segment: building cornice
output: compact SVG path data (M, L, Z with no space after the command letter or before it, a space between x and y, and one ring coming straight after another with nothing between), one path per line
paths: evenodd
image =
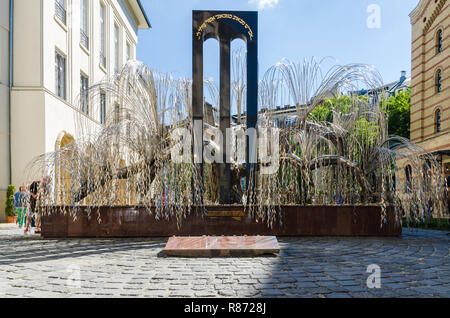
M423 30L423 33L427 33L435 21L437 17L446 3L448 1L446 0L440 0L432 14L430 18L428 19L426 24Z
M139 29L147 29L151 28L151 25L148 17L141 2L141 0L128 0L130 7L133 11L133 12L136 17L137 21L136 20Z
M83 115L87 118L91 120L93 122L101 125L99 121L91 116L83 112L77 107L72 104L68 101L64 99L61 98L51 91L45 87L41 86L14 86L11 88L11 92L37 92L47 94L51 96L61 103L69 107L76 112Z
M420 1L413 11L411 12L409 16L411 20L411 24L415 24L418 19L424 14L424 12L428 5L432 0L420 0Z
M420 21L424 15L430 4L435 3L433 0L421 0L417 6L410 14L411 24L413 25ZM438 0L435 8L432 13L430 17L428 17L422 30L423 34L427 33L432 26L445 4L446 4L447 0Z

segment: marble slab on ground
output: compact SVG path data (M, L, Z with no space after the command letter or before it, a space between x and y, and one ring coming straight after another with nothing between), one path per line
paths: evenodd
M276 237L272 236L205 236L201 237L170 237L164 251L164 256L193 257L212 257L235 256L242 257L257 256L273 254L277 254L281 251Z

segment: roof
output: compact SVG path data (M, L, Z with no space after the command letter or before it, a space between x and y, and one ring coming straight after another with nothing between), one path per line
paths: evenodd
M400 81L389 84L390 87L392 84L392 87L388 90L390 94L394 92L398 89L406 86L410 86L411 82L411 78L402 77L400 80Z
M369 93L370 94L386 91L387 93L392 94L397 90L406 87L410 87L411 83L411 77L407 78L406 76L402 76L399 81L392 82L376 88L367 89L363 89L358 91L353 91L349 93L351 94L364 95Z
M138 28L143 29L147 29L151 28L151 25L148 17L141 2L141 0L129 0L129 3L136 17L137 21Z

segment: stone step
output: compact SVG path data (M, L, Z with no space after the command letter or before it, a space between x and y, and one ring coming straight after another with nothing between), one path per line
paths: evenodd
M164 251L164 256L191 257L224 257L228 256L245 257L257 256L273 254L277 254L281 251L276 237L272 236L205 236L201 237L170 237Z

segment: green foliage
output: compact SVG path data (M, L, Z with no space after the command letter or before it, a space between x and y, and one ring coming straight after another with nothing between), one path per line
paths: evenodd
M309 116L309 120L311 120L319 122L332 122L333 120L333 105L330 100L326 100L324 103L318 106L311 112Z
M346 114L351 113L353 105L351 97L347 96L341 96L339 97L335 97L325 100L323 104L318 105L310 114L308 119L311 120L321 122L333 122L333 111Z
M361 144L366 144L370 147L374 146L376 141L379 134L379 127L378 123L374 122L370 122L365 118L363 118L355 122L354 129L354 133L358 140L362 141L363 143Z
M424 229L429 230L446 231L450 231L450 220L448 219L436 219L434 218L429 220L421 221L417 223L408 222L407 218L402 220L403 226L403 227L416 228Z
M13 197L15 193L15 188L13 185L9 185L7 190L6 197L6 205L5 212L6 216L11 216L9 217L15 216L14 208L13 203Z
M398 93L396 96L391 96L387 102L386 110L388 114L389 133L390 135L399 136L410 139L410 114L411 92L410 90L406 90L408 91Z
M354 102L350 96L341 96L343 97L336 98L332 98L331 101L335 105L334 108L337 111L341 113L347 114L351 112L353 110L354 106ZM362 100L365 98L362 96L357 98Z

